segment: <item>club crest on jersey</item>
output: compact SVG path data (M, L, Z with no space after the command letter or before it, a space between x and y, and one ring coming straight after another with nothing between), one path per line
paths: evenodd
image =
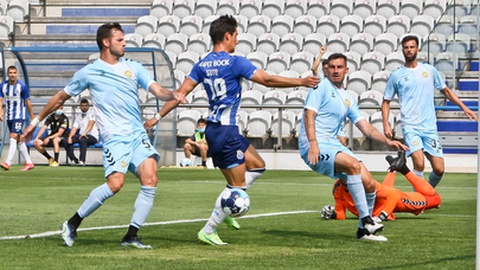
M351 103L349 99L345 99L345 105L348 107L352 106L351 105Z
M403 78L404 82L408 82L409 80L408 76L404 76Z
M423 77L425 78L429 77L429 76L428 72L424 71L422 74Z
M239 150L237 150L237 159L243 159L244 158L244 154L243 151Z
M127 166L125 161L123 159L120 164L122 168L125 168Z
M129 79L133 77L133 73L129 70L126 70L124 74L125 76L125 77L129 78Z

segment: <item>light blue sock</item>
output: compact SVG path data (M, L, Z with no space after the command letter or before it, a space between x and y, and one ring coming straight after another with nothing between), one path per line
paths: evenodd
M253 183L256 179L260 177L265 171L265 168L260 168L262 169L257 169L247 170L245 173L246 188L248 189Z
M370 216L374 215L373 214L373 210L375 205L376 194L376 191L372 192L374 193L366 193L366 199Z
M443 176L444 175L440 176L436 175L432 170L429 175L429 182L431 186L435 188L441 180Z
M357 175L348 175L347 178L347 183L348 189L354 201L356 207L359 213L359 228L363 228L363 224L361 218L368 216L369 216L369 211L367 203L366 196L363 184L361 179L361 175Z
M424 178L424 176L423 172L420 172L414 169L410 170L416 175L421 178Z
M154 200L157 188L153 187L141 186L141 188L134 205L134 211L130 225L131 225L139 229L143 224L148 216L153 205Z
M110 189L106 183L92 190L88 198L86 199L77 212L78 213L80 217L85 218L87 217L101 206L105 200L113 196L114 194Z

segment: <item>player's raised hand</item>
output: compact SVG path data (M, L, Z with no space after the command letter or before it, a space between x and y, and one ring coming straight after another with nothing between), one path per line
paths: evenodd
M302 78L302 84L303 86L312 88L316 86L320 81L320 78L317 76L308 76L304 78Z

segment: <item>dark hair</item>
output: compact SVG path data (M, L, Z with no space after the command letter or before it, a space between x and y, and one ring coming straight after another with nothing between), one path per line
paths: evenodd
M417 46L419 45L419 40L417 36L413 35L408 35L404 37L401 42L402 46L407 42L413 40L416 42Z
M322 66L328 65L328 59L324 59L322 62Z
M203 118L201 118L197 120L197 125L201 123L206 123L206 120Z
M118 23L107 23L100 26L97 31L96 40L98 46L101 51L103 47L103 39L108 38L110 38L112 35L112 31L113 29L121 31L122 33L124 32L120 24Z
M81 103L87 103L88 104L89 103L88 99L84 98L82 98L80 102Z
M330 62L332 60L339 59L343 59L345 61L345 65L347 62L347 58L344 54L340 53L335 53L331 54L328 58L328 62Z
M7 71L12 69L17 70L17 67L13 65L10 65L7 69Z
M225 33L229 32L228 33L232 34L236 31L237 27L237 22L235 18L233 16L229 15L223 15L218 18L214 20L211 24L209 31L209 34L214 45L219 43L223 41Z

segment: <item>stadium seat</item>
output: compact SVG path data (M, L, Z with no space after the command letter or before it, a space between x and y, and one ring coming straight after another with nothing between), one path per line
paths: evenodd
M196 90L192 98L191 104L208 104L208 95L206 91L202 89L202 85L200 84L197 86L199 90Z
M166 15L168 16L161 17L158 22L158 32L167 37L175 33L177 33L180 27L180 20L178 17L171 15Z
M197 16L201 17L203 19L207 18L209 16L216 15L217 13L217 3L209 0L197 0L196 3L194 10L194 14Z
M292 56L290 64L290 69L295 71L301 74L307 71L310 71L314 60L314 55L306 51L299 51L301 52L294 53Z
M266 92L263 96L262 105L284 105L285 103L286 97L286 93L282 90L273 90ZM262 110L270 111L273 114L277 112L279 110L276 108L267 108Z
M399 41L398 42L398 37L394 34L390 33L386 32L388 33L383 33L376 36L374 44L373 50L383 53L384 55L388 55L388 54L397 50Z
M421 37L426 37L433 29L435 21L434 18L429 15L419 15L414 17L413 16L410 28L410 32L418 34Z
M171 14L173 7L173 1L171 0L154 0L150 9L150 15L157 17L158 19L162 18Z
M379 92L384 93L386 87L387 81L389 77L391 72L387 70L383 70L376 73L373 76L371 84L371 90L374 90Z
M188 38L185 34L181 33L176 33L168 36L165 45L165 50L171 51L177 54L178 55L183 52L184 52L188 43Z
M126 43L126 47L141 47L143 43L143 36L137 33L128 33L130 34L125 34L125 36L124 38Z
M237 21L237 30L239 34L241 33L245 33L247 32L248 22L249 24L249 20L248 18L244 16L239 14L240 15L235 15L234 17Z
M480 9L478 5L474 3L472 3L471 7L470 5L470 10L469 15L474 16L480 16ZM446 0L442 0L444 1Z
M158 22L158 21L157 17L149 15L145 15L147 16L142 16L137 19L135 27L135 33L137 33L143 36L144 37L155 32L157 32Z
M7 2L2 0L0 2L0 16L2 16L6 15L7 6L8 6Z
M253 90L242 91L241 101L243 105L258 105L262 104L263 98L263 94L262 92L258 90L252 89ZM248 110L248 111L252 111L252 109L249 109ZM257 109L253 109L254 110L256 110Z
M284 51L292 55L302 50L303 46L303 38L300 34L296 33L287 33L281 37L279 49L280 51Z
M298 109L294 109L288 108L288 111L290 111L296 114L300 114L303 110L303 106L305 102L306 98L308 94L308 91L304 90L296 90L288 92L285 103L285 105L298 105L302 107Z
M351 38L350 47L350 51L353 51L358 53L362 55L366 53L371 51L373 48L374 42L374 38L371 34L367 33L356 33L358 34L354 34Z
M146 36L145 37L141 46L144 47L158 48L162 49L164 48L166 39L165 36L159 33L153 33Z
M461 33L457 33L447 37L445 50L447 51L454 52L458 54L464 54L469 52L473 52L471 49L471 44L470 35Z
M192 68L196 62L200 59L200 55L198 53L191 51L185 51L187 52L180 53L177 57L176 65L176 69L177 69L185 73L185 74L189 74Z
M354 1L353 10L353 14L357 15L365 19L369 16L373 15L375 12L375 5L376 1L374 0L365 0L361 1Z
M172 11L172 15L174 15L178 17L179 18L183 18L187 16L191 15L194 13L195 1L193 0L174 0L173 5Z
M201 32L190 36L189 41L188 39L187 51L190 51L198 53L199 55L203 55L205 53L210 51L211 45L211 40L210 36L204 33Z
M283 71L288 69L290 64L291 59L291 55L285 52L279 51L280 52L275 52L269 55L269 57L267 63L267 70L271 70L277 74Z
M444 35L439 33L431 33L425 41L423 42L422 49L424 51L436 54L443 52L445 49L445 43L446 39Z
M389 18L398 14L399 10L399 0L377 0L376 13L378 15L380 15L386 18Z
M267 16L263 15L258 15L251 18L250 17L249 24L247 30L249 32L253 34L258 37L263 34L270 32L271 19Z
M293 0L286 0L284 14L287 15L291 16L293 18L297 18L301 16L304 16L307 12L307 1Z
M330 0L310 0L312 1L308 1L307 12L308 15L311 15L316 17L317 18L330 14Z
M237 15L239 11L240 7L240 5L239 0L219 0L218 3L217 11L217 15L222 15L226 14L231 15Z
M195 131L196 127L197 120L201 118L201 114L198 110L194 109L187 109L179 112L178 116L177 129L177 136L186 136L190 137L193 133Z
M262 1L260 0L246 0L240 2L239 14L244 16L249 19L253 17L261 14Z
M263 70L266 69L267 66L268 56L265 52L260 51L257 51L247 54L246 58L248 58L252 63L254 65L258 68Z
M14 21L21 22L25 20L26 16L30 14L30 3L26 0L11 0L8 5L7 9L6 14L7 15L13 18Z
M435 32L443 35L447 37L448 36L454 33L454 26L457 25L458 20L456 18L454 21L454 17L450 15L443 15L439 20L436 25L435 28Z
M353 1L335 0L331 0L330 9L330 14L334 15L340 18L344 18L346 16L351 14L353 9Z
M321 33L325 35L325 36L329 36L337 32L339 28L340 20L337 16L331 15L326 15L319 18L318 21L317 25L317 29L321 29Z
M250 113L246 128L247 132L246 133L246 137L253 138L261 138L268 137L271 131L272 114L270 112L262 110L258 110Z
M272 0L264 0L263 2L261 14L266 16L273 20L276 17L283 14L284 12L284 1Z
M210 25L214 20L218 18L218 16L216 15L212 15L205 18L204 17L202 28L202 32L208 34L209 34Z
M303 37L305 37L310 34L315 32L317 28L316 27L317 21L314 16L308 15L300 15L302 16L294 17L295 18L296 18L294 22L294 32L299 34Z
M400 7L399 14L404 15L412 19L416 16L420 15L423 11L423 4L421 1L415 0L402 0L400 4Z
M366 91L360 94L359 101L359 106L361 110L367 113L371 116L374 113L380 110L381 105L383 101L383 94L380 92L373 90L369 90L371 91ZM374 106L379 108L377 109L371 109L361 108L364 106Z
M246 131L245 132L247 121L248 123L248 112L247 112L244 110L238 110L237 112L237 116L236 121L237 119L237 125L239 129L239 134L244 135Z
M296 115L294 112L290 111L283 110L281 119L280 121L279 112L273 113L273 116L271 126L271 136L275 138L279 137L279 133L280 134L282 138L286 138L290 137L295 134L295 129ZM279 123L281 120L282 126L281 131L279 132L280 127Z
M364 21L364 28L363 28L365 33L368 33L375 37L380 34L385 32L386 30L386 26L387 20L384 16L380 15L376 14L378 15L372 15L367 17Z
M288 33L292 33L294 23L294 19L291 17L287 15L279 15L272 19L271 28L270 27L270 32L279 35L280 37Z
M372 114L370 118L370 124L376 128L381 134L384 134L383 121L382 112L380 111ZM380 150L385 151L389 150L387 146L383 144L381 144L375 143L371 145L371 150L375 150L380 151ZM388 121L393 130L395 124L395 120L394 116L390 112L388 119Z
M181 84L182 84L186 77L186 75L183 71L177 70L174 69L174 76L175 84L175 88L179 88ZM192 95L193 97L192 92L187 96L191 96L190 97L189 103L190 101L191 103Z
M454 75L453 74L457 67L456 60L457 59L454 53L450 52L446 51L448 52L443 52L438 54L435 56L434 65L437 69L438 71L442 72L448 76Z
M360 95L364 92L368 91L371 87L371 82L372 78L370 73L364 70L356 70L358 71L351 72L348 76L348 78L346 88L355 92L359 95Z
M448 14L457 18L460 18L469 14L469 9L472 3L472 0L460 0L456 1L449 1L448 5L447 6L447 12Z
M238 34L237 38L238 42L238 43L235 49L238 52L240 52L246 55L256 50L257 38L254 34L250 33L246 33Z
M177 54L173 52L166 50L164 51L171 63L172 63L172 67L174 67L176 63L177 58Z
M7 40L10 38L10 34L14 32L14 22L13 18L7 15L8 16L0 16L0 39L4 39Z
M404 15L394 15L396 16L389 17L387 21L387 32L392 33L398 36L404 35L404 34L409 32L410 28L411 21L410 18Z
M335 33L330 35L329 34L327 41L328 51L336 53L343 53L348 50L349 50L350 38L347 34L343 33Z
M342 18L340 24L339 31L343 33L345 33L351 37L356 34L362 32L363 32L363 18L358 15L351 14L353 15L347 15L343 17Z
M352 96L353 99L358 103L359 98L359 94L356 92L352 90L347 89L346 91L347 91L350 96Z
M320 33L311 33L305 37L303 45L303 51L311 53L315 55L317 55L321 46L327 43L327 38L324 34Z
M361 61L361 54L360 54L357 52L351 50L349 51L344 53L344 54L347 58L347 66L349 69L348 73L350 73L352 72L360 69Z
M405 59L403 53L400 51L396 51L391 53L386 56L385 65L385 70L392 71L393 71L404 64L405 63Z
M465 16L461 18L460 19L459 21L458 32L461 33L470 35L471 39L476 39L477 35L479 32L477 21L477 17L475 16Z
M428 15L436 19L440 18L446 9L446 6L447 0L425 0L424 3L423 10L423 14Z
M271 55L273 53L277 51L280 45L280 38L277 34L273 33L266 33L259 36L257 41L256 50L259 51L266 53L267 55Z
M203 19L199 16L195 15L188 15L190 16L186 16L181 19L179 32L184 34L188 37L194 34L201 32L202 28Z

